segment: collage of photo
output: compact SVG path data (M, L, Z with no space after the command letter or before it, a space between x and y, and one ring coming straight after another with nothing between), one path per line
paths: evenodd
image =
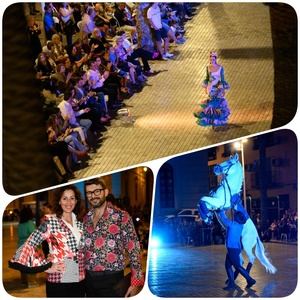
M172 298L258 298L296 297L298 277L298 157L299 116L297 112L298 86L297 6L278 2L24 2L1 4L2 20L2 186L1 190L2 238L2 281L1 294L19 298L122 298L133 297L137 299Z

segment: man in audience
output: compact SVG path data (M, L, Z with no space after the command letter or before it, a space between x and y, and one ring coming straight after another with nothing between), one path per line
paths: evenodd
M79 136L80 134L81 141L88 149L87 137L87 133L92 124L91 120L82 118L79 118L79 116L89 112L90 110L91 109L87 108L75 112L72 107L72 103L75 93L74 89L70 88L65 91L63 100L58 104L58 107L65 122L68 122L71 127L72 127L74 131L78 131ZM82 128L84 132L83 134L81 128Z
M153 3L152 3L147 12L147 17L149 21L154 34L157 49L159 52L163 60L167 60L172 57L174 56L168 52L169 48L169 40L168 33L164 27L162 25L161 17L161 13L159 5L159 3L155 2ZM162 38L164 42L164 50L162 47Z

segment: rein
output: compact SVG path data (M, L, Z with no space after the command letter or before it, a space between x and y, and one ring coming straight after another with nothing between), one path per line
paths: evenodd
M230 164L229 168L228 168L226 173L223 174L225 175L223 180L226 184L228 188L230 195L230 206L232 210L233 208L233 204L231 200L233 196L232 193L230 186L227 179L228 173L230 169L230 168L235 164L231 163ZM222 209L223 209L226 203L226 190L223 184L224 192L224 203Z

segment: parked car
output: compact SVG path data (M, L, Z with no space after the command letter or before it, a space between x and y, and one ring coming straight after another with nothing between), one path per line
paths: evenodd
M177 213L177 217L194 217L192 218L198 217L198 210L196 209L181 209L183 210L179 210L181 211Z
M199 221L198 210L193 208L191 209L183 209L179 210L174 214L165 216L164 221L164 222L168 223L176 221L175 220L179 221L180 220L184 220L184 219L189 222L192 221Z

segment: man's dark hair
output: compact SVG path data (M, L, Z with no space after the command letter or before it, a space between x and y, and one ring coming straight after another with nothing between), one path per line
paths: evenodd
M21 209L19 217L20 219L19 218L19 223L26 223L28 221L33 219L33 213L30 207L28 206L26 206Z
M104 189L106 189L106 185L104 181L104 180L101 179L101 176L100 178L96 178L88 180L84 182L84 187L86 188L87 185L91 185L93 184L98 185L102 185L100 186Z
M73 88L72 86L69 86L65 89L64 94L64 99L66 100L70 100L68 99L72 96Z

